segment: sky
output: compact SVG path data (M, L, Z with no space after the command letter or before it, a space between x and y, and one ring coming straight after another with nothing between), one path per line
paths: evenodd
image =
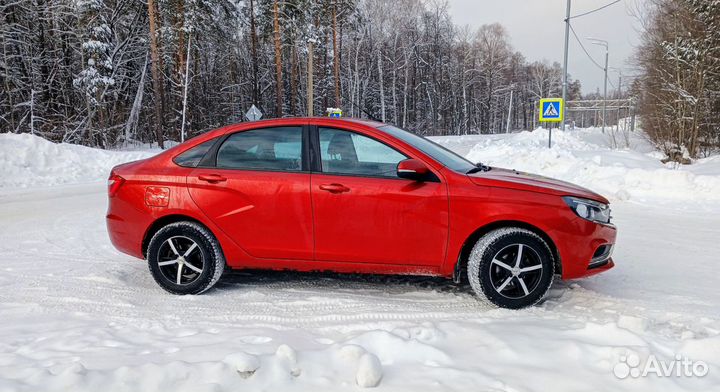
M528 61L545 60L562 64L564 40L566 0L449 0L450 14L457 25L467 25L474 29L484 24L501 23L510 35L512 47L523 54ZM620 2L592 14L572 19L571 24L587 50L599 65L604 65L604 47L592 44L585 38L590 37L606 40L609 44L609 54L608 93L618 86L618 73L611 68L621 68L626 76L634 74L632 69L631 58L639 41L639 24L632 12L637 8L637 0L621 0ZM602 94L604 72L590 61L570 32L568 71L572 79L580 79L584 93L594 92L599 88ZM612 2L614 0L572 0L571 15L581 14Z

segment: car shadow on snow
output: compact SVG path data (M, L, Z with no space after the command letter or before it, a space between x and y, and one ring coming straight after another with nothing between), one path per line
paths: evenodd
M418 291L436 292L473 295L473 291L467 282L456 284L452 280L440 277L422 276L396 275L352 274L345 273L323 272L274 271L266 270L235 270L225 272L218 285L221 289L226 290L238 289L250 287L277 287L285 289L312 289L335 290L374 290L395 293Z
M236 291L284 292L274 299L279 300L288 297L311 297L320 292L324 294L367 298L382 297L385 301L393 299L404 301L413 299L427 301L438 300L449 303L458 302L458 297L462 297L461 303L487 304L484 300L479 300L465 278L459 285L449 279L429 276L391 275L356 274L328 272L309 272L258 270L227 270L215 288L221 293L231 294ZM535 305L544 308L553 308L572 297L571 283L556 279L545 298Z

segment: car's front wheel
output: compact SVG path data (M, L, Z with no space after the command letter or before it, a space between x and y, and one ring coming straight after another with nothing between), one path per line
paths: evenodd
M189 294L200 294L215 285L222 274L225 266L225 260L219 244L213 234L206 227L194 222L184 221L169 224L160 229L152 238L149 243L147 253L148 265L153 278L162 288L171 293L180 295Z
M483 297L496 306L513 309L518 309L533 305L542 300L552 284L554 275L553 255L547 243L534 232L522 228L512 227L507 227L491 231L479 239L472 249L468 263L468 277L471 286L478 296Z

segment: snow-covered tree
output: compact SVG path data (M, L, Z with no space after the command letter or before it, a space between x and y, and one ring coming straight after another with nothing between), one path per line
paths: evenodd
M640 106L644 129L669 156L683 158L677 151L687 151L691 157L696 157L708 149L715 148L720 144L720 118L718 112L720 102L720 0L654 0L647 16L647 24L643 36L643 43L638 53L638 62L642 75L635 87L641 97Z
M341 106L346 115L382 119L421 134L454 134L505 131L511 101L510 128L531 127L538 96L558 93L559 68L555 65L531 64L511 47L507 34L499 24L472 29L453 24L446 1L404 0L56 0L0 1L0 130L18 132L33 131L51 139L110 147L125 142L177 140L183 127L187 137L233 122L244 121L244 114L253 103L268 117L308 114L308 108L321 115L327 107Z
M106 16L107 10L102 0L84 0L78 3L80 15L80 22L85 30L81 47L84 66L73 81L74 86L82 91L87 109L87 124L84 128L88 131L96 129L101 131L106 127L105 108L105 96L109 88L116 84L113 75L113 63L112 56L114 49L113 35Z

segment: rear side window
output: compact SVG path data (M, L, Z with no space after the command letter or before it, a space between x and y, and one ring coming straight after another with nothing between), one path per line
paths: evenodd
M284 171L302 171L302 127L274 127L238 132L228 137L218 150L216 165L219 168Z
M176 156L173 160L177 165L185 167L197 167L200 162L205 155L210 149L213 145L216 142L217 138L215 138L202 143Z

